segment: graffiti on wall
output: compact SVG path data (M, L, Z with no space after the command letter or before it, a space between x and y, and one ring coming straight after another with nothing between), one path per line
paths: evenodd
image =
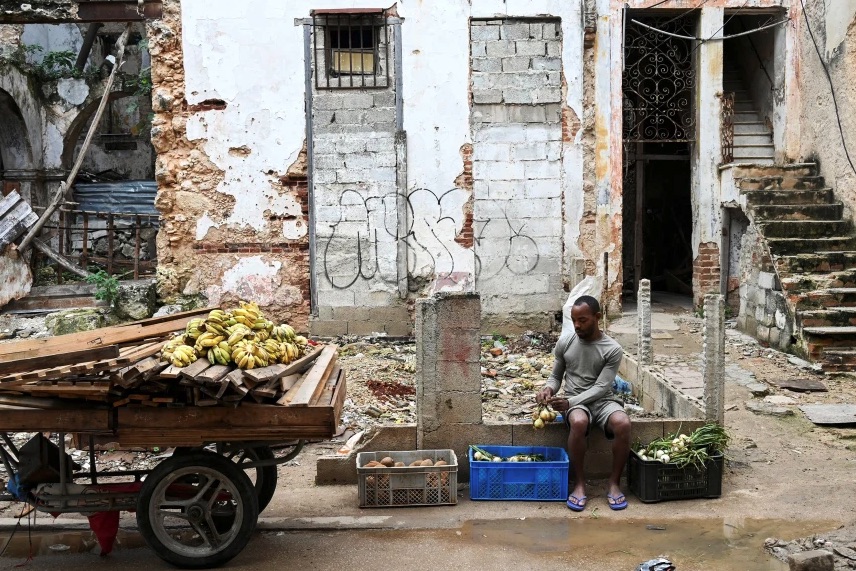
M463 223L464 207L470 193L458 187L439 193L429 189L417 188L404 195L392 193L381 196L368 196L357 190L349 189L342 192L338 200L338 218L328 224L329 232L322 230L323 222L319 224L319 240L323 271L326 280L334 289L348 289L360 280L376 280L393 285L398 282L397 247L403 242L407 260L408 288L417 292L426 281L448 278L468 267L477 279L494 279L508 274L523 275L534 271L540 258L537 241L526 233L526 222L513 219L503 208L501 215L474 220L477 228L474 251L466 250L454 242L455 238ZM398 197L403 199L407 222L403 227L398 224ZM474 259L474 268L463 257Z

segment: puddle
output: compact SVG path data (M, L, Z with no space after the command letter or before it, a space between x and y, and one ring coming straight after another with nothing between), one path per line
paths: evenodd
M26 526L22 525L14 534L10 543L9 541L10 533L6 532L0 533L0 551L8 544L2 557L21 558L26 558L31 552L33 556L42 555L52 555L75 554L91 552L100 554L100 548L93 533L89 531L75 531L51 533L47 532L34 532L28 536ZM122 550L139 548L145 546L142 536L135 532L120 530L114 545L114 552Z
M616 521L612 518L601 520L591 516L574 519L549 519L482 521L467 522L461 529L461 539L477 544L516 547L537 555L539 559L553 555L564 560L571 554L575 562L591 561L591 569L635 569L639 563L662 555L670 558L679 571L786 571L789 566L766 553L762 546L767 536L789 540L836 528L835 522L796 522L757 519L641 520Z

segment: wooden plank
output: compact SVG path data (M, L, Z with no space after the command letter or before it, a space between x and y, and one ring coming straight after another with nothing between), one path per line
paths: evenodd
M333 392L339 380L339 376L341 372L341 368L337 365L335 365L328 377L322 391L318 393L315 399L309 404L313 406L323 405L328 405L332 402Z
M276 364L256 369L244 370L244 377L249 378L257 384L265 383L280 376L283 371L287 369L287 365L281 364Z
M323 389L328 376L336 362L337 354L337 345L328 345L324 349L313 365L300 387L298 391L290 402L290 406L307 406Z
M20 196L16 191L13 191L7 195L0 200L0 218L2 218L16 205L22 200Z
M308 372L300 375L296 382L292 386L279 400L277 400L276 404L282 406L289 406L292 401L302 385L304 381L309 373Z
M275 397L278 391L279 385L279 379L273 378L263 385L259 385L251 391L254 396L257 396L270 399Z
M197 360L187 366L182 368L180 375L184 378L196 380L197 375L201 374L207 369L211 367L211 365L206 358L198 358Z
M0 416L0 431L19 432L87 432L109 432L112 427L110 420L111 414L108 409L97 409L78 405L74 408L54 410L40 410L36 409L26 410L4 410Z
M219 365L213 365L195 377L195 379L206 383L218 383L233 369L229 366Z
M234 386L236 387L243 387L244 383L244 378L243 371L239 369L235 369L228 373L225 378Z
M286 392L292 388L300 378L300 375L296 374L292 374L294 375L289 375L280 379L280 389L282 392Z
M29 206L26 202L18 202L0 221L0 241L4 238L17 227L19 223L29 214L31 210Z
M118 344L139 341L149 338L163 337L171 333L183 329L190 320L208 312L207 309L180 313L172 316L156 318L88 331L53 337L26 340L0 344L0 362L15 360L24 357L31 357L50 354L59 351L77 350L109 344Z
M160 377L166 379L176 379L180 378L182 368L173 365L169 365L166 369L162 370L159 374Z

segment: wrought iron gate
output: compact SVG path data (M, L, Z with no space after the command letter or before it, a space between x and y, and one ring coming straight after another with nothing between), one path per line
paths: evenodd
M649 27L641 26L632 22L635 18L629 17L626 26L624 53L623 91L624 97L624 140L634 142L689 142L695 139L695 119L692 107L693 95L696 82L696 74L693 63L693 46L691 41L660 33L653 28L680 35L694 36L694 18L686 16L678 18L667 19L661 18L643 20Z

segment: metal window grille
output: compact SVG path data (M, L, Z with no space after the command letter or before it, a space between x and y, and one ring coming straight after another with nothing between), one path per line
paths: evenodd
M313 35L314 82L316 89L368 89L389 87L390 33L385 10L370 9L356 12L316 11L312 13Z

